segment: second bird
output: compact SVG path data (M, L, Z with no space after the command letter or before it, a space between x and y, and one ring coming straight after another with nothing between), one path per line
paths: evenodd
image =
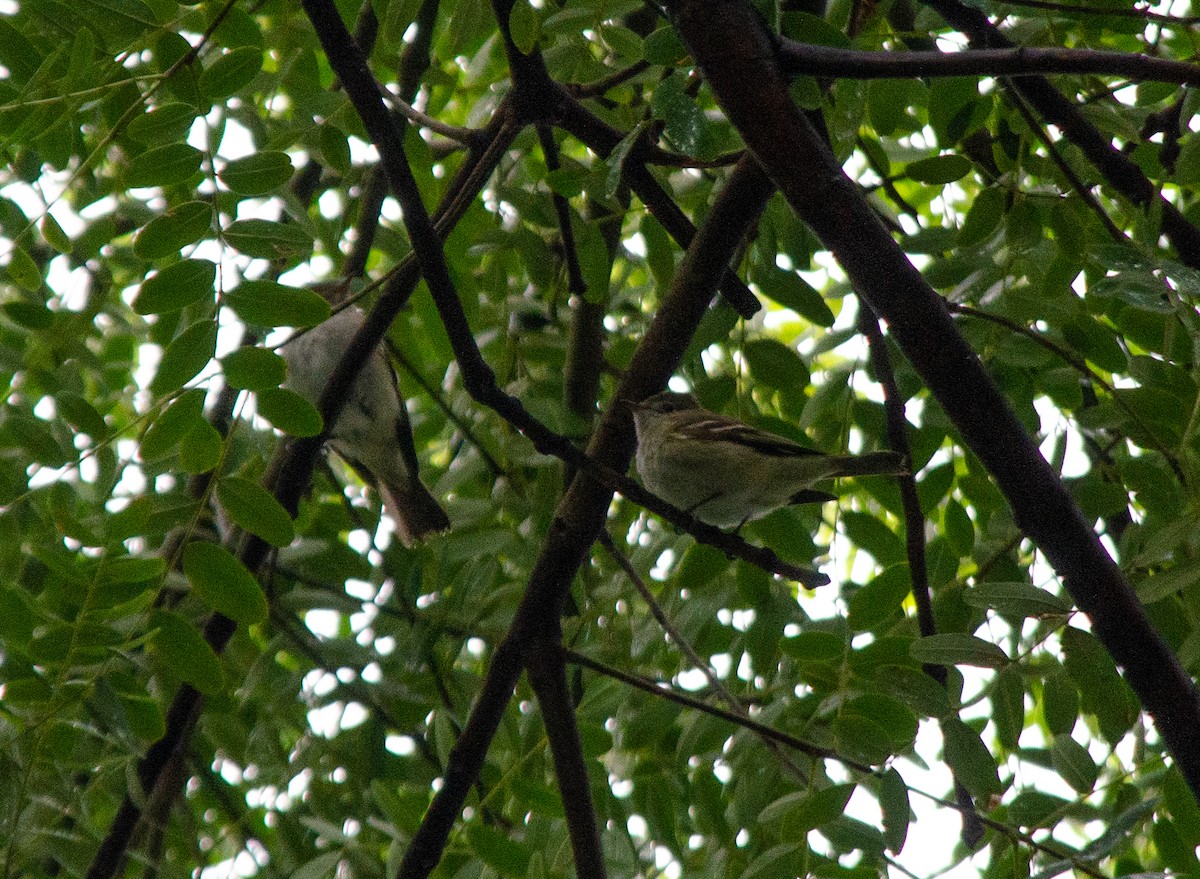
M720 527L739 526L785 505L830 500L833 496L810 488L822 480L843 476L900 475L907 473L904 457L890 450L859 455L827 455L731 418L702 408L693 395L666 391L632 405L638 441L636 466L645 488L705 523Z
M401 542L409 548L429 534L451 527L446 513L419 479L417 455L405 404L398 391L395 375L383 351L378 348L360 371L334 428L328 432L328 445L381 493L385 507L395 522ZM351 305L308 331L288 341L281 350L289 368L285 385L316 405L325 384L365 320L362 311Z

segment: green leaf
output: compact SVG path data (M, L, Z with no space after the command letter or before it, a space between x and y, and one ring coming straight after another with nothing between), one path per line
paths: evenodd
M154 13L150 6L138 0L82 0L73 6L73 12L99 31L109 45L123 45L138 40L149 30L163 23Z
M197 301L213 297L216 274L216 265L208 259L184 259L158 272L143 282L132 304L133 310L140 315L161 314L179 310Z
M972 635L961 633L944 633L923 637L914 642L911 650L913 658L922 663L941 665L965 665L989 668L1003 668L1011 661L999 646Z
M908 108L913 105L913 84L907 80L897 79L881 79L872 81L867 85L868 105L868 117L873 128L880 137L885 138L895 135L905 119Z
M204 389L193 389L184 393L167 408L164 413L152 422L140 441L140 452L143 459L149 461L155 460L170 452L183 437L203 421L203 406L205 395Z
M196 594L216 611L242 624L250 625L264 621L269 613L266 599L258 582L239 560L219 544L202 541L193 541L187 545L183 555L183 571Z
M224 676L219 658L197 629L181 616L172 612L158 612L154 619L155 634L152 641L156 654L172 673L205 695L215 695L224 688Z
M150 426L143 435L139 450L144 460L153 461L170 452L180 440L200 422L204 420L204 389L197 388L180 395Z
M336 875L338 865L344 857L344 853L340 850L325 852L318 855L291 873L289 879L329 879Z
M663 133L669 142L686 154L705 158L712 152L708 145L711 139L711 124L693 97L689 94L687 78L680 71L672 73L656 85L651 100L651 108L656 118L664 123Z
M1068 734L1060 734L1055 736L1051 749L1051 755L1055 769L1072 788L1082 795L1090 794L1098 780L1099 770L1086 749Z
M905 561L905 551L903 541L883 522L874 516L855 510L842 510L841 515L842 527L848 539L859 548L871 553L881 564L890 565L901 563Z
M747 341L742 348L750 373L756 381L773 388L800 390L809 384L810 376L807 366L795 350L773 338L755 338Z
M209 100L215 103L240 91L254 79L262 68L263 60L263 53L261 49L250 46L242 46L219 57L202 72L199 81L200 92Z
M981 191L975 198L959 230L958 243L960 247L972 247L987 240L996 230L1004 213L1007 195L1003 190L997 187L991 187Z
M131 138L147 145L176 143L185 139L196 118L196 109L192 104L178 103L167 103L134 118L127 127L126 132Z
M1025 724L1024 687L1020 670L1014 665L1009 665L999 671L992 682L989 691L989 697L992 704L992 718L996 728L996 736L1001 745L1008 750L1015 750Z
M900 701L879 693L869 693L849 700L838 717L842 720L854 716L870 721L872 725L884 738L878 742L880 763L892 754L902 753L911 748L918 729L918 720L913 711Z
M819 293L796 273L771 267L758 270L752 278L764 295L781 305L792 310L819 326L828 327L833 325L835 317Z
M271 193L290 180L294 170L291 160L287 153L276 151L262 151L230 162L218 173L218 177L230 190L241 195L256 196Z
M781 15L781 30L787 37L802 43L831 46L850 49L850 42L845 33L822 17L811 13L799 11L787 11Z
M319 411L305 398L286 388L268 388L257 393L258 413L278 429L292 436L299 437L309 437L318 435L322 429L322 421Z
M929 124L935 131L939 144L944 147L952 146L964 135L974 113L974 108L980 101L978 80L973 77L943 77L934 79L930 85L927 103Z
M466 836L471 848L479 859L503 876L525 877L529 867L531 852L527 847L511 839L503 832L490 826L473 823L466 828Z
M228 476L218 482L217 493L218 499L232 521L240 527L278 547L288 546L295 537L292 519L271 493L257 483L240 477Z
M179 460L181 468L186 472L194 475L211 471L219 465L222 457L223 439L219 431L206 420L201 420L181 439Z
M854 632L869 631L889 620L899 611L911 591L911 578L908 563L891 565L869 583L854 592L850 598L847 623Z
M1173 767L1166 772L1162 787L1162 801L1173 819L1178 830L1192 847L1200 843L1200 808L1177 767Z
M856 784L838 784L814 791L804 791L787 794L764 807L760 812L758 818L759 823L768 824L779 822L785 826L789 834L799 834L818 828L841 816L855 788Z
M310 290L286 286L277 282L265 280L243 281L235 288L225 293L223 300L241 319L251 324L268 327L282 326L299 327L314 326L329 318L331 311L329 304L318 294Z
M1012 618L1058 616L1070 614L1073 608L1070 600L1026 583L1014 582L982 582L963 591L963 600L972 607L993 609L1005 616Z
M950 704L946 688L920 669L909 666L885 664L875 670L876 683L885 691L911 708L922 716L931 717L944 717L950 712Z
M943 527L948 541L955 551L962 556L969 555L975 545L975 530L974 525L964 506L951 498L943 509Z
M666 25L653 31L644 38L642 49L645 60L653 64L665 67L674 66L688 57L688 50L672 26Z
M632 150L642 138L651 125L650 120L643 120L636 125L618 143L606 158L609 170L606 180L604 195L605 199L612 199L621 187L624 164Z
M1068 801L1056 796L1036 790L1026 790L1018 794L1009 805L1009 816L1012 823L1020 827L1033 828L1056 824L1070 805Z
M385 40L389 43L395 45L401 42L409 26L415 19L421 7L421 0L389 0L383 19L382 32Z
M537 46L540 33L540 21L537 13L527 0L515 0L510 11L508 24L511 37L516 48L523 54L527 55L534 51Z
M1084 317L1063 326L1063 334L1067 342L1090 361L1104 370L1111 372L1125 372L1128 368L1128 358L1117 340L1113 331L1090 318Z
M782 640L781 647L784 653L802 662L827 662L841 659L847 649L845 639L830 632L816 631L804 631Z
M0 308L7 317L17 324L28 329L39 331L48 329L54 323L54 313L39 302L33 302L22 300L17 300L4 303Z
M968 175L973 167L970 160L962 156L954 154L945 154L911 162L906 166L905 173L911 180L931 185L943 185L955 182Z
M903 848L913 816L910 805L907 787L899 773L893 768L889 768L879 776L879 786L877 797L881 809L885 843L888 850L895 854L899 854Z
M9 262L5 268L6 276L19 286L29 292L34 292L41 288L42 280L41 271L37 264L24 248L18 246L11 249L9 256Z
M252 346L245 346L221 359L222 369L228 383L233 387L250 390L259 390L276 387L282 383L286 376L286 364L281 356L272 351Z
M1077 687L1065 671L1059 670L1047 676L1042 685L1042 714L1049 732L1054 735L1071 733L1078 717L1079 701L1079 693Z
M322 159L332 168L343 173L349 172L352 167L352 159L349 145L345 133L332 124L325 124L320 127L318 135L319 147ZM396 0L391 4L396 6Z
M719 550L706 544L694 543L684 552L676 573L675 581L679 589L692 591L701 589L716 578L730 566L730 560Z
M153 697L139 693L119 693L119 699L131 732L144 742L151 743L158 741L165 733L165 718L159 705Z
M131 188L165 186L185 182L200 170L203 159L203 153L186 143L174 143L148 150L132 160L126 172L126 185Z
M103 416L81 395L64 390L55 397L59 415L78 430L95 438L102 438L106 436L108 428Z
M42 220L40 228L45 241L60 254L68 254L72 252L72 244L70 239L52 214L46 213Z
M988 797L1000 793L1002 789L994 759L977 732L956 717L948 717L941 721L944 755L956 778L974 797Z
M159 579L166 573L166 561L161 558L147 558L126 556L112 559L105 559L97 569L96 584L103 585L138 583Z
M811 76L804 75L795 77L788 90L791 97L800 108L810 111L816 111L820 110L824 102L825 93L820 82Z
M1139 713L1139 706L1128 685L1120 676L1111 657L1094 636L1077 628L1069 626L1062 631L1060 637L1064 653L1065 668L1077 685L1081 696L1083 709L1097 718L1102 735L1113 745L1120 741L1136 721Z
M282 260L306 256L312 251L313 243L308 234L297 224L288 224L262 219L235 220L224 232L224 237L228 244L247 256L271 260Z
M807 848L804 844L792 842L779 844L756 856L741 874L740 879L794 879L809 872L805 869Z
M589 176L586 172L577 167L565 167L549 171L546 176L546 183L552 192L565 198L574 198L582 193Z
M183 204L150 221L136 236L134 247L135 253L143 259L154 260L176 253L182 248L199 240L211 231L212 208L208 203L196 201Z
M149 389L157 396L161 396L180 387L200 372L214 356L218 330L217 323L209 318L197 322L186 329L167 346Z

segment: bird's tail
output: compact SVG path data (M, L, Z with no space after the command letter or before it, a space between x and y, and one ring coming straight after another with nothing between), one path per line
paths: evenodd
M380 483L379 488L385 508L395 522L399 538L405 547L410 548L430 534L448 530L451 523L444 509L419 480L414 479L405 484L391 483Z
M833 475L838 476L894 475L906 475L909 471L907 462L902 454L892 451L880 451L854 456L850 455L838 457L838 468Z

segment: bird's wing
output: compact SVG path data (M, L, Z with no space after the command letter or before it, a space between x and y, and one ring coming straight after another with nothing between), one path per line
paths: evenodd
M788 501L789 505L807 504L814 503L823 504L832 501L838 500L837 496L826 492L810 489L802 489L791 496Z
M777 457L822 456L821 452L798 444L781 436L753 427L735 419L720 415L712 414L687 424L684 430L693 431L714 441L724 440L748 446L762 454Z

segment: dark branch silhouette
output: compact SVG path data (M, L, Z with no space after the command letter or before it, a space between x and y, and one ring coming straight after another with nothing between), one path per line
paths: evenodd
M803 43L785 38L779 38L779 55L782 66L791 75L864 79L962 76L1027 77L1048 74L1092 74L1121 76L1137 81L1156 81L1192 85L1200 84L1200 69L1191 63L1130 53L1098 50L1026 47L995 48L950 53L934 51L906 51L902 52L859 50Z
M1200 723L1200 693L1146 615L1135 593L1085 520L1064 485L1015 416L1010 405L958 331L945 306L881 224L789 95L787 78L775 55L773 38L750 5L732 0L677 0L669 5L672 19L725 112L795 210L839 261L857 291L888 324L890 333L973 450L978 455L1009 502L1018 525L1044 552L1079 607L1091 618L1093 630L1123 670L1150 715L1194 793L1200 791L1200 755L1193 733Z

